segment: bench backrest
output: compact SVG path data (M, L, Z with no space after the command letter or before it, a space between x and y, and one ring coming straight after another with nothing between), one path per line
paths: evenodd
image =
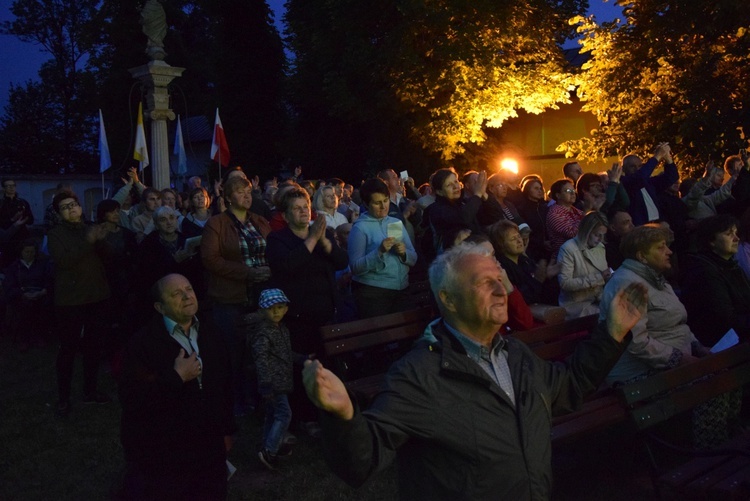
M430 307L423 308L339 324L330 325L321 327L320 332L323 340L324 354L329 357L353 352L366 350L377 346L404 340L415 339L422 334L426 326L433 317L433 313Z
M579 339L589 334L596 326L598 319L598 315L592 315L566 321L555 325L548 325L525 331L512 332L512 336L526 343L540 357L547 360L565 358L573 352Z
M716 354L705 357L696 362L665 371L622 387L622 397L629 408L634 425L640 430L648 428L690 409L719 395L740 387L750 382L750 343L742 343Z

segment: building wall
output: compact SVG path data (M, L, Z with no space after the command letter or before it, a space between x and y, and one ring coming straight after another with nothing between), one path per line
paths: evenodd
M35 221L35 225L42 225L46 207L50 204L59 183L71 183L74 191L77 194L84 209L84 214L88 220L94 220L96 206L102 199L102 182L100 177L90 176L69 177L65 176L37 176L22 178L8 175L7 179L15 179L17 186L17 192L19 196L29 202ZM111 197L111 180L105 180L105 189L110 188L109 196Z
M591 130L597 128L598 123L593 114L580 111L580 103L574 98L573 103L560 106L559 110L549 110L537 115L520 112L518 117L508 120L501 129L505 138L511 145L508 151L508 156L514 156L519 163L519 172L521 176L533 173L541 175L547 186L557 179L562 178L562 167L565 163L574 159L565 158L563 154L556 151L557 146L568 140L589 136ZM585 172L598 172L609 169L617 160L616 156L609 159L597 162L579 162Z

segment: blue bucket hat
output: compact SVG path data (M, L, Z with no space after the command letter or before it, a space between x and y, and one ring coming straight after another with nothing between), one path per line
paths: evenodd
M284 303L289 303L289 300L282 290L277 288L271 289L266 289L261 292L258 304L261 308L265 309L269 308L275 304Z

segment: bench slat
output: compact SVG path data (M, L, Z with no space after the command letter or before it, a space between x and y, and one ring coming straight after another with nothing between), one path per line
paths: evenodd
M365 334L324 343L324 351L327 356L333 356L351 352L365 350L376 346L383 345L398 341L419 337L424 331L424 325L419 323L384 329Z
M590 332L595 328L598 320L598 315L592 315L566 321L560 324L539 327L525 331L516 331L512 333L512 336L522 341L528 345L532 346L538 343L553 341L570 334L583 331Z
M750 362L747 362L694 383L676 390L660 398L653 402L632 410L633 421L637 428L642 430L664 421L674 416L692 408L712 398L742 386L750 381Z
M640 381L623 386L623 394L626 403L630 405L649 398L660 393L687 383L705 375L710 374L727 367L731 367L744 361L750 360L750 343L742 343L716 354L705 357L694 363L682 366L656 374Z
M324 326L320 328L320 333L324 342L330 341L351 336L356 336L370 332L376 332L388 328L392 328L415 323L423 323L423 328L427 321L432 315L432 311L430 307L424 307L418 309L349 322Z

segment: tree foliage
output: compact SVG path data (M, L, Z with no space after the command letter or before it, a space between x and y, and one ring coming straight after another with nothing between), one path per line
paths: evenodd
M583 102L583 109L596 115L601 125L591 137L564 143L560 149L570 156L592 159L603 158L609 155L648 151L658 142L669 141L683 168L689 171L700 170L709 158L717 160L747 145L744 132L748 130L750 93L746 71L750 49L746 3L739 0L722 0L715 2L687 2L679 0L630 0L622 3L626 22L597 25L590 19L579 19L579 30L583 35L583 51L589 52L592 58L584 67L577 93Z
M10 11L17 17L12 21L5 21L0 27L0 32L18 36L21 40L38 44L52 57L40 70L41 82L12 87L5 117L2 121L4 132L0 141L0 149L6 158L6 169L28 171L28 167L39 172L72 172L84 170L92 164L95 147L94 123L90 107L96 96L93 77L87 65L87 58L95 53L100 42L98 26L103 22L96 0L15 0ZM35 131L30 136L18 137L19 132L34 127ZM40 142L30 141L29 138L39 138Z
M417 148L425 158L425 150L449 159L463 152L466 143L483 143L486 127L498 127L520 109L535 113L568 100L571 87L559 44L572 30L566 23L569 17L583 12L588 4L583 0L561 2L543 0L499 2L490 0L386 0L378 2L362 2L355 0L291 0L287 3L288 45L295 56L291 86L293 101L303 132L326 130L329 136L345 131L359 143L359 163L374 159L389 159L387 138L398 138L402 153Z
M2 24L1 31L40 45L52 58L40 71L40 81L13 86L5 115L0 124L0 169L29 172L97 172L97 108L103 110L114 166L119 169L131 166L136 105L144 98L146 89L130 75L128 69L149 63L145 52L146 40L139 23L142 4L94 0L15 0L11 9L16 19ZM220 106L234 161L256 172L271 171L281 162L280 138L284 132L285 118L282 97L285 62L281 38L272 23L267 3L263 0L164 0L162 4L167 14L168 32L164 41L168 64L187 69L170 87L172 109L183 117L203 114L212 125L216 106Z

